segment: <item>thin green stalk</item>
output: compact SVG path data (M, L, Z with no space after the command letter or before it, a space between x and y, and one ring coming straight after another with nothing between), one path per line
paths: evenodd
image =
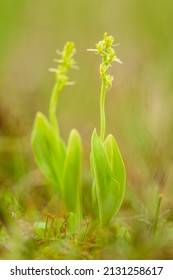
M49 229L50 237L53 237L53 228L55 217L56 216L52 216L50 227Z
M104 141L105 135L106 124L105 113L105 104L106 88L106 79L103 79L102 81L101 90L100 105L100 138L103 142Z
M82 202L81 204L82 200L82 189L80 189L79 194L78 201L77 210L77 214L76 212L77 216L77 224L78 228L80 228L82 219L83 218L82 211Z
M59 95L59 94L62 89L64 85L61 81L57 81L53 89L53 91L51 97L49 109L49 115L52 126L56 129L58 136L59 134L59 127L56 116L56 108Z
M153 234L155 234L157 229L158 222L160 210L161 203L162 199L162 195L160 195L158 199L158 201L156 211L155 218L153 224Z
M47 214L45 226L45 228L44 232L45 238L47 237L48 227L49 214Z

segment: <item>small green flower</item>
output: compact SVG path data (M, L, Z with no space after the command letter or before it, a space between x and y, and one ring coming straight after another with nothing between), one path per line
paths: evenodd
M108 34L106 33L104 33L104 39L96 44L96 52L102 56L102 63L100 66L100 73L101 79L103 79L105 81L106 85L106 90L111 87L113 79L113 77L107 74L107 72L111 65L111 62L116 61L121 63L121 62L116 56L115 50L111 47L113 47L114 38L112 36L108 36Z
M101 56L104 56L106 52L108 52L112 49L113 51L112 47L114 40L115 39L111 36L107 36L109 35L106 33L104 33L104 37L102 41L100 41L96 44L96 48L98 52Z

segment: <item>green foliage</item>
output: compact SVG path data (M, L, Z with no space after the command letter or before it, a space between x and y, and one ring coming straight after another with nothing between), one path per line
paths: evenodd
M67 147L60 135L59 128L56 116L56 108L59 95L64 86L70 84L67 73L70 68L76 68L76 64L73 57L75 52L74 43L67 42L62 52L58 52L62 58L55 61L59 63L56 69L49 69L56 73L56 82L51 97L49 109L49 121L41 112L36 115L32 136L32 146L36 161L40 169L57 191L64 203L65 208L68 214L65 222L60 227L60 232L67 231L73 233L78 229L78 232L85 232L85 226L81 228L82 216L82 197L83 193L82 184L82 143L80 133L74 129L70 133ZM115 140L111 134L104 141L105 135L105 116L104 105L106 92L112 83L113 77L107 74L107 72L113 61L121 62L116 56L113 47L112 49L114 39L105 32L103 41L96 44L96 52L102 56L102 63L100 66L100 76L102 80L102 85L100 103L100 111L101 127L100 136L94 131L91 140L91 162L93 181L92 191L93 199L93 213L101 228L109 223L118 211L121 205L123 199L125 187L125 169L121 155ZM41 234L43 225L38 223L36 226L37 231Z
M96 132L94 131L92 136L91 145L91 151L92 151L91 155L92 169L94 180L93 188L96 188L93 192L93 201L97 203L98 208L100 225L104 225L108 224L114 215L116 214L120 207L124 196L125 184L125 170L124 166L119 150L115 141L112 135L109 135L103 144Z

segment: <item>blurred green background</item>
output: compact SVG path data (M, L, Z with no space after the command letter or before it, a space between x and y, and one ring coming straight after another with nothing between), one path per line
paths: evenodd
M127 169L127 195L131 188L137 193L146 193L148 188L157 186L165 196L167 202L172 203L173 167L173 70L173 0L167 0L123 0L89 0L85 1L79 0L29 0L0 0L0 182L1 188L15 188L22 184L26 191L29 186L38 183L33 172L37 167L34 161L30 143L30 136L35 115L37 111L42 111L47 115L50 96L54 82L54 76L47 69L54 66L53 58L57 56L55 51L62 48L66 41L70 40L75 42L77 51L76 58L79 70L70 72L71 79L77 83L72 87L66 87L60 97L57 111L62 135L66 141L70 130L75 127L79 130L82 136L84 145L84 159L87 170L89 163L90 140L91 134L95 126L99 131L99 100L100 88L99 71L100 57L86 51L87 48L94 48L96 42L102 39L104 31L114 36L116 43L121 43L116 49L118 57L123 61L122 66L115 63L112 67L111 72L115 77L113 85L106 98L107 133L113 133L120 147Z

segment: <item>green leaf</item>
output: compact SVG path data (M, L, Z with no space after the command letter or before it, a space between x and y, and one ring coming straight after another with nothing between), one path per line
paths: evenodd
M68 232L71 234L69 235L74 235L76 228L76 217L74 213L72 212L71 211L68 215L67 219L68 227Z
M103 143L100 139L96 132L97 131L94 131L92 136L91 143L91 152L92 170L95 182L94 186L96 187L95 193L97 200L99 213L99 217L100 225L102 226L108 224L116 212L117 208L117 200L119 195L120 189L120 187L118 183L113 176L112 171L111 165L105 148Z
M73 129L70 134L69 139L67 153L64 169L63 190L63 196L67 209L69 212L73 212L79 215L80 217L81 208L81 204L80 206L81 200L81 161L82 147L80 135L77 131Z
M117 144L113 136L113 135L109 134L104 143L104 146L106 150L109 160L112 172L112 174L113 178L117 181L120 187L119 192L117 198L116 205L117 205L115 213L116 211L117 213L119 209L123 200L125 190L125 186L126 176L124 163L120 152Z
M62 177L65 159L66 153L64 144L60 137L58 137L55 131L49 123L46 117L41 113L37 113L34 124L31 141L32 141L32 146L36 161L40 169L48 180L55 186L57 190L61 193L62 185Z

